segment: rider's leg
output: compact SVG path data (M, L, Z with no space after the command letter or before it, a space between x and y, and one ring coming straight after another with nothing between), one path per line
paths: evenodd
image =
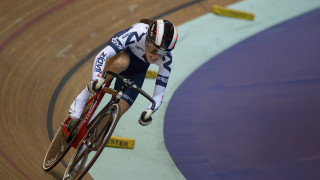
M121 51L119 53L112 58L108 59L105 66L104 71L111 71L118 74L124 71L128 68L130 61L129 57L128 56L125 52ZM109 82L112 78L111 76L107 76L106 81L107 82Z
M69 109L69 114L72 120L74 120L69 123L72 125L76 124L76 123L79 119L82 113L84 107L87 101L88 101L92 94L88 89L86 86L85 88L76 98L72 103Z
M130 88L126 88L123 92L122 97L118 103L121 109L120 116L120 117L132 106L136 99L138 95L138 92L133 89ZM128 77L128 78L132 81L140 88L142 87L146 72L144 72ZM116 81L115 86L116 89L120 88L122 83L118 81ZM122 73L121 74L122 76Z
M127 69L129 65L130 61L129 57L128 56L125 52L121 51L118 54L111 58L107 60L106 61L105 66L103 72L106 71L111 71L115 73L119 74ZM109 76L107 75L105 82L110 82L110 81L113 77L109 75Z
M77 97L73 102L70 107L69 112L71 119L73 120L73 124L79 120L86 102L88 101L90 97L93 93L89 91L87 87L77 96ZM112 71L116 73L119 73L127 69L129 65L130 61L129 57L128 56L125 52L121 51L118 54L111 58L107 60L106 64L104 69ZM112 77L110 76L106 78L106 82L110 81Z
M131 107L125 100L121 99L120 99L119 103L118 103L120 107L121 111L120 113L120 117Z

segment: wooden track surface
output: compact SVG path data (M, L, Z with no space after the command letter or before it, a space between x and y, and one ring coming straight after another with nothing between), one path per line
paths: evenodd
M177 0L150 1L138 0L129 1L125 0L111 1L78 1L74 0L60 1L49 0L45 1L33 0L26 1L20 0L0 1L0 80L0 92L1 96L0 103L0 179L61 179L65 168L61 163L48 173L42 170L42 162L50 141L49 133L47 122L49 105L52 97L56 95L56 101L52 110L52 130L57 129L58 124L65 117L70 104L91 78L92 65L94 56L76 69L58 94L54 94L60 82L73 67L105 42L115 33L130 26L142 18L151 18L160 16L169 20L178 25L209 12L213 4L222 5L227 5L239 0L207 0L203 1ZM71 155L65 158L67 163Z

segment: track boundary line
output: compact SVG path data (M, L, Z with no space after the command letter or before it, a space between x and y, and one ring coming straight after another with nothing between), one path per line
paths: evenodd
M8 161L10 165L15 169L23 176L27 179L30 180L32 179L26 174L12 161L4 152L0 147L0 153L2 156L3 157L7 160L7 163Z

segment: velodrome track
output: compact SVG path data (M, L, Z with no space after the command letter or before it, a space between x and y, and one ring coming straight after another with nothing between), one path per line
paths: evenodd
M37 2L20 3L16 1L11 1L7 4L3 3L0 7L5 16L1 20L0 54L1 84L1 106L0 110L1 118L0 175L1 179L57 179L61 178L64 168L61 164L50 173L43 172L41 168L42 159L49 143L50 135L50 125L54 130L60 119L65 117L66 110L74 98L90 78L91 74L92 55L113 33L130 25L138 20L141 16L156 17L165 13L164 16L177 24L181 24L195 17L210 11L211 5L216 1L199 1L192 5L187 4L194 1L167 1L151 4L147 2L138 2L124 6L122 2L114 2L110 1L91 3L70 0L62 2L49 1L45 3ZM154 119L160 119L148 127L140 127L137 123L137 117L141 110L145 108L143 101L138 101L135 107L120 122L116 134L122 136L135 138L137 140L135 150L108 149L91 173L95 179L102 179L108 175L113 179L184 179L166 151L162 135L164 112L174 91L190 73L221 50L218 46L216 51L201 58L207 58L196 64L191 63L187 73L173 71L177 78L170 78L168 92L161 111L154 115ZM188 33L183 30L180 34L181 47L177 48L176 67L188 59L183 56L187 48L182 53L183 41L188 41ZM147 89L155 82L147 80L145 85ZM310 6L296 14L308 11L315 7ZM232 45L221 43L224 48ZM179 8L172 12L167 12L167 10ZM195 13L190 13L190 9L194 9ZM52 124L47 124L52 117ZM187 27L188 23L179 28ZM291 17L297 15L291 13ZM277 20L271 23L279 23ZM91 60L83 60L89 57ZM57 99L53 102L54 96ZM59 86L64 81L63 86Z
M44 1L23 1L13 0L0 2L0 35L0 91L1 95L0 106L1 135L0 140L0 179L60 179L65 171L61 163L52 171L46 174L41 168L43 158L53 134L59 123L66 115L68 107L75 97L90 79L93 59L97 50L115 33L130 26L141 18L164 17L170 19L178 25L191 19L209 12L213 3L225 5L236 1L224 1L224 4L215 0L201 1L155 1L151 3L147 1L80 1L74 0L56 1L52 0ZM134 123L136 128L140 128L136 120L140 111L132 119L126 121ZM189 14L191 9L196 11ZM127 133L122 135L130 137Z

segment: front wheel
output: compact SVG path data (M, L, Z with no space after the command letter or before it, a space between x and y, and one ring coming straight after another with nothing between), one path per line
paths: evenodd
M70 161L64 175L64 179L80 179L87 173L99 156L105 147L111 136L119 120L120 116L120 106L117 104L112 104L109 108L102 110L105 111L93 119L94 122L83 138L79 146L78 147L76 152Z

